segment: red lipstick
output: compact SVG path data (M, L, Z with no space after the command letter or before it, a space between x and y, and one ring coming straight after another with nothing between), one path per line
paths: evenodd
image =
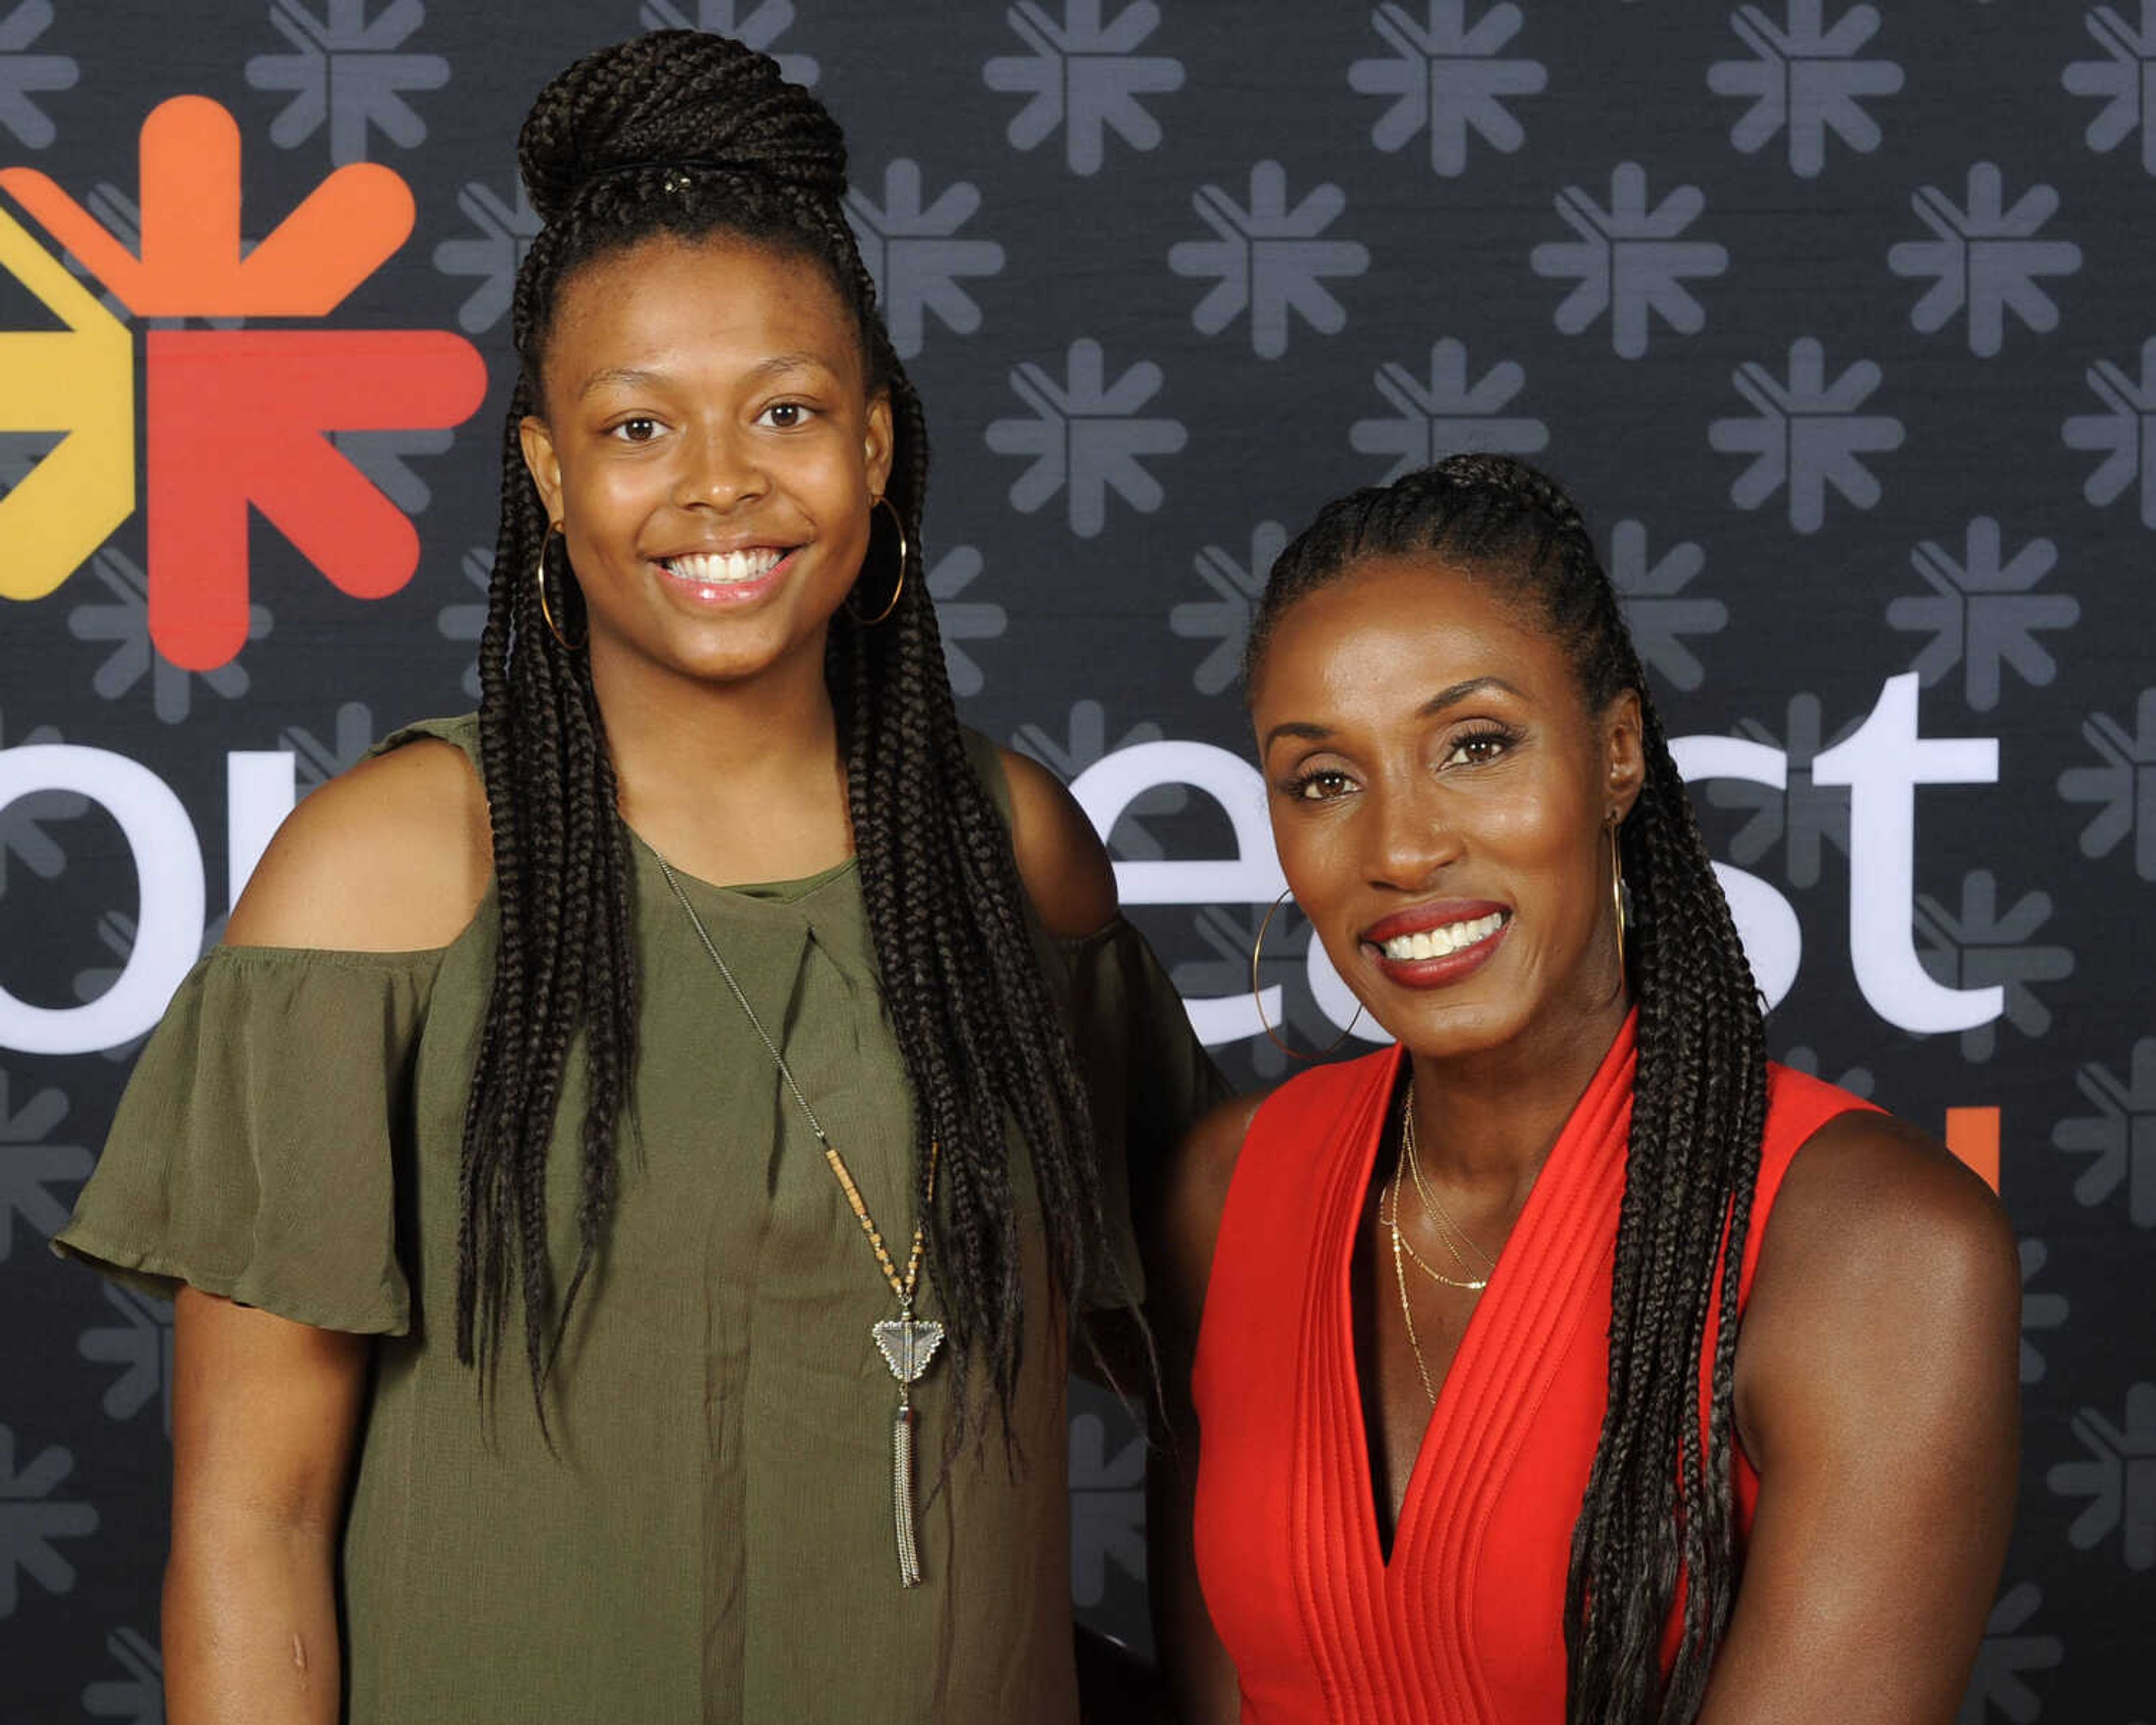
M1450 899L1412 906L1382 919L1362 932L1360 945L1363 957L1388 980L1407 988L1433 988L1450 986L1479 970L1496 954L1512 924L1510 907L1489 901ZM1425 957L1394 957L1383 952L1384 943L1417 935L1493 921L1497 925L1466 945Z

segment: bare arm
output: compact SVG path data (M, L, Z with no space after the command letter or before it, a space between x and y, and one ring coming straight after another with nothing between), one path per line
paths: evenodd
M340 1716L341 1671L333 1582L334 1557L369 1345L368 1337L318 1330L183 1286L176 1302L173 1420L174 1485L172 1543L163 1585L162 1621L167 1717L173 1725L331 1725Z
M2005 1555L2017 1468L2019 1276L2010 1228L1982 1183L1921 1134L1884 1117L1849 1114L1824 1127L1794 1162L1773 1213L1739 1348L1737 1393L1738 1426L1762 1477L1758 1512L1737 1604L1700 1718L1705 1725L1947 1725L1956 1717Z
M1155 1411L1153 1449L1148 1459L1147 1508L1149 1595L1159 1662L1183 1725L1228 1725L1240 1717L1240 1690L1234 1665L1214 1630L1200 1587L1192 1536L1200 1435L1191 1394L1191 1374L1200 1319L1225 1196L1244 1138L1261 1097L1244 1097L1222 1104L1201 1118L1186 1139L1163 1183L1158 1213L1141 1219L1150 1296L1147 1309L1160 1353L1163 1405Z
M342 1678L333 1573L371 1338L320 1329L183 1286L175 1306L172 1534L162 1594L167 1717L174 1725L308 1725L339 1719ZM430 740L363 763L306 798L280 828L227 926L228 944L384 951L420 950L449 942L469 922L489 875L485 805L476 779L453 746Z

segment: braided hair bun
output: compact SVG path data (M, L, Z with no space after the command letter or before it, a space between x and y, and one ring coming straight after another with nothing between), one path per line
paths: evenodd
M776 60L728 38L697 30L652 32L598 49L557 74L539 95L521 131L518 150L520 172L538 214L549 223L563 217L594 182L608 177L675 167L763 182L777 190L836 203L846 187L846 153L842 131L823 105L808 91L782 79Z

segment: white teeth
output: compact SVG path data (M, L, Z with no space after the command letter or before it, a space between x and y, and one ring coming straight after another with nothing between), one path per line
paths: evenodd
M1503 913L1493 912L1481 918L1443 925L1438 927L1394 937L1383 942L1382 949L1387 957L1403 962L1440 957L1475 944L1494 935L1504 924Z
M737 584L752 581L770 572L784 554L773 547L754 547L745 550L718 554L692 554L665 560L665 566L679 578L705 585Z

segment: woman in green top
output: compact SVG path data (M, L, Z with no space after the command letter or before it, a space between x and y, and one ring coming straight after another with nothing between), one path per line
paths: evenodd
M163 1615L170 1718L385 1721L1051 1720L1075 1714L1063 1471L1069 1314L1137 1296L1123 1172L1214 1099L1216 1081L1159 969L1120 920L1101 846L1053 779L959 728L921 564L925 430L843 215L844 145L824 110L738 44L681 31L644 36L581 61L542 93L521 137L521 172L545 223L516 285L518 352L478 716L406 732L295 811L151 1044L61 1249L177 1293L173 1530Z

